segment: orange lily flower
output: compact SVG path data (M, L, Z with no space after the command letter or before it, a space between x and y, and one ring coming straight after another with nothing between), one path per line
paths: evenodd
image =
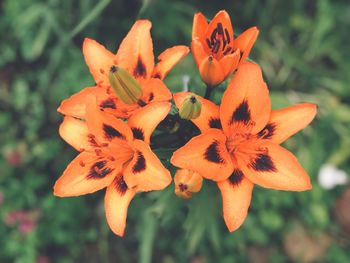
M185 46L176 46L167 49L158 56L158 62L155 66L154 60L153 45L150 30L152 25L150 21L146 20L137 20L129 32L120 45L117 53L114 54L106 49L105 47L94 40L86 38L83 44L83 55L97 86L85 88L82 91L63 101L58 110L62 114L84 119L88 95L93 94L97 99L97 103L101 108L118 117L126 118L132 113L143 106L153 102L169 101L172 97L171 93L162 81L174 65L184 57L189 52L189 48ZM143 94L140 100L142 103L141 107L138 103L128 105L122 102L111 89L111 85L109 79L109 73L114 65L126 70L138 81L142 88Z
M247 62L241 65L228 86L223 96L220 107L209 101L198 96L202 103L202 109L200 117L191 121L201 130L202 134L191 139L186 145L175 151L171 159L171 163L178 167L196 172L205 178L216 181L221 193L223 201L223 214L226 225L231 232L240 227L247 215L254 183L266 188L293 191L304 191L312 188L308 175L298 162L293 154L279 145L291 136L308 125L316 115L316 104L304 103L278 110L271 110L271 105L268 88L262 77L262 72L258 65ZM181 107L184 99L189 94L183 93L174 94L174 99L177 107Z
M90 96L86 110L86 120L81 120L67 115L60 127L60 134L68 143L81 152L68 166L61 177L56 182L54 188L54 195L61 197L78 196L94 192L107 187L105 198L105 209L107 221L113 232L119 236L123 236L125 228L128 207L132 199L137 192L144 192L163 189L170 184L172 179L169 172L151 150L148 144L151 134L160 121L164 119L170 110L171 104L167 102L159 102L147 105L130 117L127 123L105 112L99 110L96 101L91 102L94 98Z
M201 13L195 14L193 22L192 37L192 49L193 55L203 81L210 87L216 86L229 77L241 62L245 61L249 54L251 49L257 38L259 32L256 27L252 27L245 31L235 39L230 18L227 12L223 10L218 12L212 20L208 23L206 17Z

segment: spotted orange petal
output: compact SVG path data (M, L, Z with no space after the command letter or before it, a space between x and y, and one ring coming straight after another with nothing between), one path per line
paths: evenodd
M79 151L82 151L91 149L91 145L89 142L89 131L87 125L85 121L68 116L66 116L61 124L59 128L59 133L62 138L69 144Z
M171 92L170 91L166 86L162 80L155 78L151 78L141 83L142 84L143 94L142 99L146 104L152 102L162 102L171 100L172 96Z
M317 111L317 107L315 104L307 103L302 103L282 109L277 110L273 110L271 113L270 119L264 129L257 134L258 137L263 139L268 140L274 143L279 144L283 142L291 136L303 129L313 120L316 115Z
M165 78L168 73L181 59L189 53L189 48L186 46L175 46L167 49L158 56L158 62L155 67L152 74L152 77L161 79L161 80Z
M268 88L262 77L262 73L260 68L257 64L246 62L239 67L223 95L220 111L221 124L226 135L229 136L233 133L251 134L255 134L263 129L269 119L271 111L271 105Z
M236 40L235 38L234 45L234 50L237 49L238 49L242 52L241 63L243 63L249 55L250 52L258 36L259 32L258 28L256 27L251 27L238 36Z
M134 24L120 45L119 49L117 53L118 57L118 66L127 70L136 78L149 78L153 71L154 65L154 61L153 46L152 39L150 34L150 30L152 26L151 22L147 20L137 20Z
M215 129L209 129L202 134L193 138L185 145L173 153L171 160L171 162L174 166L194 171L202 175L204 178L216 181L221 181L227 179L232 172L233 166L230 155L227 151L226 146L226 137L221 130Z
M219 106L218 106L212 102L200 96L196 96L201 103L202 104L200 116L196 118L191 120L201 131L202 133L211 128L215 128L220 129L221 125L219 115ZM192 93L190 92L180 92L173 95L174 100L176 105L178 109L182 108L183 103L186 97L187 97Z
M128 120L128 124L132 131L135 139L144 140L148 145L150 142L150 137L154 130L157 126L167 115L171 108L171 104L167 102L155 102L151 103L135 112Z
M91 139L97 139L97 143L109 143L113 141L119 142L123 144L126 143L131 142L133 138L132 132L130 128L126 123L110 114L100 111L95 102L93 97L89 99L91 99L88 104L86 110L87 114L87 118L86 120L88 128L91 134L95 137Z
M140 140L135 140L133 144L135 151L133 158L127 166L124 171L124 179L128 187L138 192L141 191L146 191L161 190L170 184L172 179L169 172L163 165L158 158L152 151L149 146L144 142Z
M93 152L82 152L71 162L63 173L63 174L56 182L54 186L54 194L60 197L77 196L92 193L108 186L113 180L116 174L121 170L122 166L111 162L107 159L103 157L99 157Z
M126 221L128 208L131 201L135 195L136 192L133 190L128 188L123 178L122 174L118 174L113 181L107 188L104 201L106 217L108 223L111 229L115 234L119 236L123 236L125 231Z
M117 57L103 46L96 41L85 37L83 44L83 54L87 65L95 81L98 85L105 86L109 86L109 73L111 66L117 64Z
M266 188L270 188L278 190L295 191L304 191L312 188L309 177L296 158L293 154L277 144L273 144L268 142L265 142L258 145L254 143L255 150L257 153L250 156L250 158L238 158L239 166L242 170L243 174L252 182Z
M254 184L246 178L242 177L238 184L235 179L231 180L230 181L230 177L224 181L218 182L218 186L220 190L222 198L223 208L223 214L226 225L230 232L232 232L239 228L243 223L247 215L249 207L251 202L251 198ZM234 177L235 175L231 175Z

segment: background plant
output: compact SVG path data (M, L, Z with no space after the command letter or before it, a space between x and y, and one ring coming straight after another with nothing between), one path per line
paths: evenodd
M350 258L350 237L344 230L349 229L349 222L339 219L339 211L350 211L339 201L347 186L338 187L330 191L322 189L316 181L321 164L330 163L350 172L350 87L350 62L348 29L350 25L350 6L348 1L313 0L279 1L175 1L77 0L73 1L41 0L14 1L4 0L0 4L0 181L0 262L242 262L264 260L274 262L319 260L333 262L347 262ZM319 115L311 126L288 141L286 147L295 153L312 178L314 187L312 191L296 194L255 188L249 216L243 226L233 234L228 233L222 220L220 195L211 182L205 182L202 190L189 201L180 200L173 193L173 185L163 192L140 194L130 206L125 239L116 238L109 230L104 218L102 192L80 198L58 199L51 194L53 183L76 153L59 138L57 130L61 117L55 112L60 101L93 81L83 60L80 47L84 37L92 37L114 51L136 18L149 18L153 23L152 33L157 55L165 48L177 44L190 44L193 13L200 10L211 18L220 9L226 9L230 14L236 34L253 25L260 27L260 34L250 56L261 65L270 88L274 109L305 101L319 104ZM192 55L188 55L166 78L167 85L174 91L183 90L185 80L189 78L188 87L203 96L205 88L199 77ZM160 149L157 154L166 162L172 152ZM218 102L225 85L221 85L213 98ZM296 243L302 243L310 254L300 253Z

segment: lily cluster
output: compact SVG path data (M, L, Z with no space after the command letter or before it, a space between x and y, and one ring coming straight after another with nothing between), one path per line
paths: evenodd
M185 46L175 46L166 50L158 56L158 64L154 62L153 45L150 33L151 22L147 20L137 20L120 45L117 53L113 54L94 40L85 39L83 45L83 56L97 85L86 88L62 102L58 110L65 117L58 131L62 138L80 153L68 166L54 186L54 195L62 197L85 195L106 188L105 207L107 221L112 231L119 236L124 236L128 207L133 197L139 192L162 190L171 184L172 176L152 150L155 146L149 142L153 131L167 120L184 120L197 126L201 134L193 137L173 153L170 162L178 169L174 176L175 192L179 197L188 198L201 189L203 179L214 180L221 192L223 203L223 216L229 231L233 231L242 225L248 211L254 184L279 190L300 191L311 189L310 179L293 154L279 145L285 140L308 125L316 115L316 105L305 103L278 110L272 110L268 89L259 66L246 60L258 34L257 27L250 28L234 39L230 18L226 11L221 11L209 22L200 12L194 15L191 49L201 77L207 88L205 97L189 92L172 93L162 81L174 65L189 53L189 48ZM214 87L232 76L219 106L210 101L210 94ZM167 130L169 134L180 129L182 122L175 121L177 125ZM173 100L178 110L177 114L170 114Z

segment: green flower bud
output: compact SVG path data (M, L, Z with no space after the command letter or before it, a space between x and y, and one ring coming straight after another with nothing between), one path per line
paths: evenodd
M186 97L183 102L182 106L179 110L179 114L182 119L186 119L189 120L194 119L200 116L201 112L202 104L200 100L199 101L196 95L192 93L192 94Z
M131 104L138 103L140 99L142 96L142 90L140 85L134 77L126 70L116 66L112 66L109 73L109 79L111 86L116 94L123 102L127 104Z

